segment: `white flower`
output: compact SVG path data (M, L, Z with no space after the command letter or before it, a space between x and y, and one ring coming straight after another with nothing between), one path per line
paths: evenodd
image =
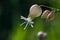
M29 11L29 14L27 18L26 18L22 16L21 15L21 19L25 20L26 21L19 26L21 26L26 23L27 23L24 29L25 30L28 25L31 25L32 29L33 27L34 22L31 20L35 19L35 18L40 16L42 12L42 10L39 5L35 4L33 5L32 5Z

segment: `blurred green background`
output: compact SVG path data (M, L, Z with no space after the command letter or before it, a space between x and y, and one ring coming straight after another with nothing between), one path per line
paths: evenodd
M32 28L28 26L26 30L23 30L23 29L25 25L21 26L19 25L23 22L25 22L19 18L21 17L19 16L24 15L22 16L27 17L29 13L29 9L31 5L35 4L42 5L46 5L51 7L60 9L60 0L0 0L0 40L39 40L37 37L37 32L42 31L40 30L47 32L47 36L46 40L60 40L60 12L57 12L55 16L55 19L51 22L47 22L47 23L39 17L33 20L35 23L34 24L34 28ZM42 9L43 9L43 8L42 7Z

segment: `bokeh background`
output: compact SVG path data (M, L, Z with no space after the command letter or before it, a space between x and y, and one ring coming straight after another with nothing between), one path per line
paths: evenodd
M24 17L27 17L29 13L29 9L31 7L31 5L33 5L33 4L38 4L38 5L46 5L51 7L60 9L60 0L0 0L0 40L40 40L37 37L37 33L42 30L43 31L47 32L47 37L46 40L60 40L60 11L55 13L56 15L55 15L55 19L52 22L47 22L47 23L39 17L33 20L33 21L36 22L34 23L34 28L32 28L29 25L26 30L23 30L23 29L25 25L21 26L20 25L22 22L25 22L24 21L20 19L20 16L23 15ZM44 10L44 8L42 8ZM45 8L46 9L46 8Z

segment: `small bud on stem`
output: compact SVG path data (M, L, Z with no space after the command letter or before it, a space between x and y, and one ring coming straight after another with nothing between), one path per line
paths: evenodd
M47 35L48 34L42 31L40 31L40 33L39 31L37 35L39 39L40 40L44 40L46 37Z

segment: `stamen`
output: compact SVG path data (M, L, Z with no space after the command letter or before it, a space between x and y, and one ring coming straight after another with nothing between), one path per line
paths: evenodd
M28 25L28 21L24 29L25 30Z
M33 25L31 24L32 29L33 27Z
M34 24L33 20L32 22L29 23Z
M27 22L23 22L20 26L21 26Z
M26 18L22 16L21 15L21 19L26 20Z

